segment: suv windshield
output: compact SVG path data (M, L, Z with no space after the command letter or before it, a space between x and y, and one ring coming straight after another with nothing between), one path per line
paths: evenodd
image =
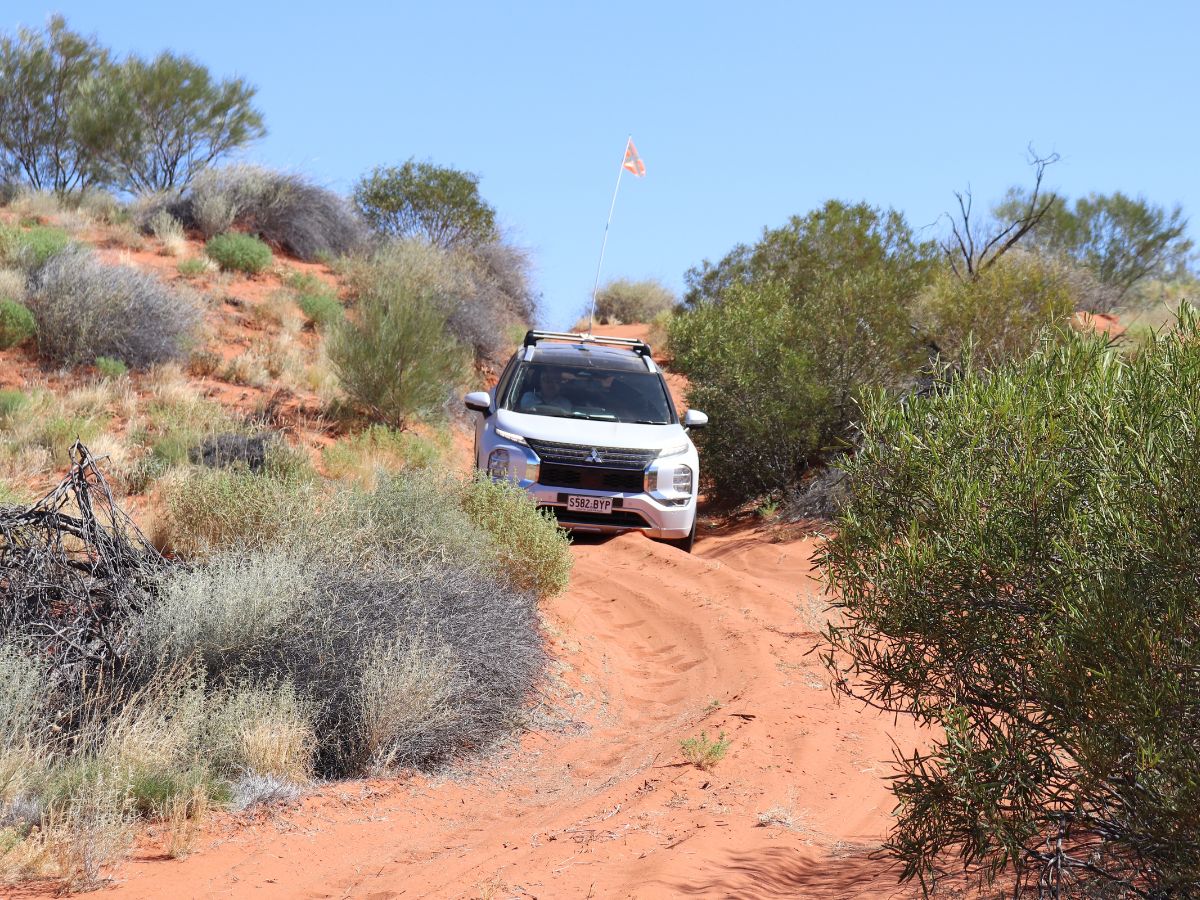
M505 409L528 414L617 422L667 425L673 420L668 394L660 378L656 373L555 365L542 363L522 363L512 379L501 405Z

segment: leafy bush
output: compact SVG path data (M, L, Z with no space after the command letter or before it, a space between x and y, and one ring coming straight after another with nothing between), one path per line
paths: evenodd
M976 363L991 365L1029 353L1045 328L1064 325L1076 310L1076 296L1071 272L1064 266L1034 255L1009 253L972 280L963 280L948 272L941 273L918 300L917 315L942 352L954 359L971 343Z
M644 323L651 322L658 315L673 308L678 302L672 291L658 281L652 280L635 281L628 279L614 279L603 285L597 293L595 309L596 322L601 324ZM590 303L586 312L590 312Z
M345 318L345 311L335 294L327 292L305 292L299 294L296 299L297 304L306 318L316 326L325 329L335 326Z
M245 165L205 170L196 177L187 193L169 209L189 227L198 229L207 239L236 226L303 260L315 260L339 256L360 249L366 241L366 230L362 222L343 198L310 182L301 176L282 173Z
M89 363L99 356L118 358L135 369L180 357L199 322L201 313L188 297L176 293L153 276L128 267L103 265L84 247L72 247L51 258L38 273L27 303L37 322L39 352L52 363L70 365Z
M1191 896L1200 891L1200 597L1195 547L1200 536L1200 321L1185 308L1176 333L1163 336L1126 358L1095 336L1068 335L988 375L972 366L934 395L899 405L877 396L867 405L859 453L845 464L855 488L820 558L843 621L828 628L828 660L844 691L931 726L921 748L897 757L897 820L887 848L904 863L904 877L927 879L952 858L989 880L1004 872L1057 897L1080 889L1088 896Z
M258 274L272 264L273 257L269 247L260 240L250 235L233 232L229 232L210 238L205 245L205 252L224 271L237 271L249 274Z
M705 261L685 273L686 292L683 301L690 306L706 301L720 302L725 292L736 285L760 285L771 282L784 284L793 294L802 295L829 275L848 276L865 271L911 272L918 276L932 272L938 256L936 243L918 239L900 212L872 207L865 203L851 205L831 199L818 209L791 218L783 227L765 230L760 240L752 246L738 245L716 264Z
M785 488L797 481L809 464L848 441L862 391L876 386L902 386L916 370L921 354L910 325L908 306L915 286L907 274L868 270L815 285L806 295L796 296L780 285L730 287L720 302L708 301L671 320L668 339L676 366L689 375L688 405L711 415L710 425L697 434L705 470L719 496L738 500Z
M688 273L690 310L671 318L668 339L675 366L689 376L688 404L711 415L711 425L697 434L705 470L717 495L734 501L787 488L813 463L849 441L862 392L879 387L901 389L913 381L926 355L913 327L912 305L934 272L932 245L917 242L911 229L896 211L832 202L765 235L755 247L738 247L716 266L706 263Z
M100 375L107 378L118 378L124 375L128 372L128 368L122 360L115 358L101 356L96 358L95 363L96 368Z
M416 238L442 248L494 242L498 239L495 210L479 196L478 177L471 173L411 159L398 167L378 167L358 181L354 190L354 202L361 215L377 232L391 238Z
M66 249L70 243L70 238L67 232L57 228L45 226L36 226L26 229L0 225L0 263L13 266L27 273L34 273L39 269L51 258Z
M32 313L21 304L9 299L0 299L0 350L8 349L25 342L36 334L36 323Z
M464 374L467 361L465 353L446 329L442 304L430 292L419 292L401 281L378 277L358 295L356 318L346 319L330 333L328 355L343 387L352 400L382 422L401 428L408 419L428 415L442 407Z
M541 597L559 593L566 588L572 563L567 532L560 528L553 516L538 510L525 491L507 482L494 481L482 475L465 484L462 505L470 519L492 537L492 551L498 559L500 571L506 573L516 589L533 591Z
M505 336L513 325L528 327L536 313L536 301L530 284L527 255L521 249L500 243L444 249L422 240L409 239L389 242L369 257L350 261L343 266L343 273L355 293L370 293L385 290L427 295L443 312L448 330L464 345L472 348L477 358L491 358L509 348Z

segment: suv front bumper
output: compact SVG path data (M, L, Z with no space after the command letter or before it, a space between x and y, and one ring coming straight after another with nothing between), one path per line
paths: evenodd
M634 530L641 531L649 537L661 539L685 539L691 531L696 511L696 500L693 495L685 505L663 504L649 494L623 494L539 485L535 483L523 486L534 499L538 506L552 512L563 527L584 533L618 533ZM568 496L589 496L613 498L613 513L585 513L567 509Z

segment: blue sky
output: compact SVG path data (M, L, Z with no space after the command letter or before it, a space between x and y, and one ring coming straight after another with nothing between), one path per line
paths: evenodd
M938 217L954 203L952 191L970 186L985 207L1028 176L1026 145L1063 156L1046 180L1068 195L1123 190L1165 204L1180 203L1200 223L1200 72L1194 67L1200 34L1200 3L742 3L461 3L293 2L283 5L213 0L187 6L150 2L6 0L0 10L0 28L40 24L54 10L116 51L151 54L165 48L193 55L220 75L239 74L256 84L270 134L245 154L250 160L306 173L324 185L346 192L365 170L415 157L474 171L513 239L533 250L547 325L567 326L589 297L612 188L626 135L632 133L649 171L645 180L623 179L606 257L605 276L656 277L680 291L684 270L832 197L897 207L915 224L939 233Z

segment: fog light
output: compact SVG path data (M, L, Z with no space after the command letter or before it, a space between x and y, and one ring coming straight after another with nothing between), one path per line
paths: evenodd
M675 491L690 495L693 488L693 473L690 467L685 465L676 467L673 476L673 487Z
M658 489L658 470L649 469L644 472L644 483L643 487L645 493L652 493Z
M510 473L511 465L509 451L507 448L498 448L491 451L488 458L487 469L488 476L494 480L507 479L510 477Z

